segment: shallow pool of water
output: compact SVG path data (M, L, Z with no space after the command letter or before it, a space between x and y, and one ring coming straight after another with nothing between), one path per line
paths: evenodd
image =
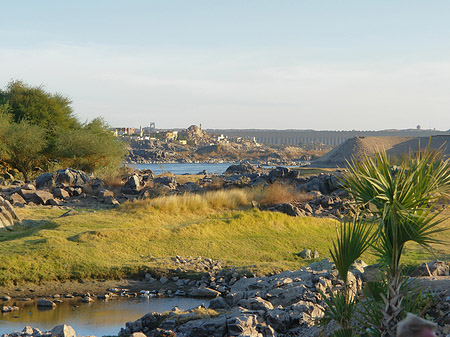
M79 299L75 300L65 300L54 309L46 310L37 309L36 302L15 302L16 305L21 307L20 311L5 313L1 314L0 319L0 334L9 333L15 331L20 331L27 325L38 328L42 331L46 331L50 330L55 326L64 323L73 327L78 335L84 336L89 335L94 335L98 337L106 335L117 335L121 328L124 327L126 322L135 320L150 312L163 312L171 309L175 306L183 310L192 308L202 304L208 305L208 300L185 298L152 298L144 299L140 298L138 299L118 299L106 301L98 300L91 303L80 303ZM11 306L14 302L6 303Z

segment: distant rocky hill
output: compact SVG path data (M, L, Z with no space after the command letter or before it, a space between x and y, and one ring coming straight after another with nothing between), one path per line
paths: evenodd
M129 153L127 161L131 163L180 163L203 162L213 163L224 162L234 162L249 161L266 165L299 165L303 162L315 158L317 151L311 151L305 150L299 147L289 146L285 146L278 148L273 148L246 140L240 142L220 143L208 143L205 145L199 141L196 143L200 145L182 145L176 142L169 142L158 140L132 140L128 149ZM195 135L202 136L197 134L190 134L190 139L197 139Z
M418 137L414 138L410 137L355 137L347 140L343 143L312 163L312 166L319 167L345 167L352 158L359 160L363 158L364 154L371 156L377 151L384 150L388 153L386 154L400 157L410 151L417 152L420 148L424 149L430 144L431 149L440 149L445 157L450 157L450 136L435 136L431 137Z

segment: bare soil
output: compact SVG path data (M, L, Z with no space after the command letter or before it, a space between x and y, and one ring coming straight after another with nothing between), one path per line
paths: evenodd
M387 136L385 137L356 137L349 139L317 160L313 162L311 166L318 167L343 167L347 166L347 161L351 161L353 158L359 161L366 155L370 157L377 151L385 150L388 155L400 157L408 153L409 151L416 152L420 149L426 149L429 144L431 149L441 150L445 158L450 156L450 136L434 136L429 138L423 137L422 138L394 137Z

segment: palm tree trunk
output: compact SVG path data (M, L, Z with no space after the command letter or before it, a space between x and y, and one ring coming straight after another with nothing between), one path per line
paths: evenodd
M401 287L404 281L401 273L400 269L393 271L392 269L388 271L387 280L387 292L386 296L382 295L385 306L383 313L383 318L381 324L381 337L396 337L396 326L400 319L401 307L403 296L401 292Z

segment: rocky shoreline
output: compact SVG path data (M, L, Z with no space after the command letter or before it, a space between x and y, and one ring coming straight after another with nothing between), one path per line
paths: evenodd
M272 336L319 336L328 335L336 327L332 324L322 328L316 325L317 319L323 316L326 305L320 293L329 294L329 291L339 291L343 286L333 263L327 259L321 260L295 271L287 271L270 276L260 277L247 277L229 269L221 269L220 262L207 259L186 259L176 256L173 261L181 264L193 262L203 264L209 269L200 280L185 279L177 277L168 278L163 276L157 279L147 274L141 285L153 290L143 290L136 292L121 288L112 288L101 294L78 294L81 301L107 300L119 296L149 296L185 296L207 298L211 299L208 307L202 306L184 311L175 308L169 312L159 313L149 313L135 321L129 322L118 332L118 336L151 337L174 336L183 337L234 336L249 336L253 337ZM417 278L420 284L434 291L434 300L427 312L438 324L438 336L447 336L450 332L450 282L448 265L441 262L433 262L426 268L418 268L419 274L430 271L431 276ZM375 266L367 266L363 261L357 261L352 267L349 277L354 292L360 294L365 282L371 281L378 272ZM25 327L22 331L4 334L3 337L32 337L54 336L75 337L76 333L72 328L63 324L56 327L52 331L43 332L31 327ZM55 306L57 301L66 299L55 294L51 299L40 299L35 305Z
M170 336L189 337L199 336L319 336L323 331L315 325L316 319L321 317L326 306L319 292L338 291L343 288L332 263L327 260L317 261L318 253L305 250L300 253L305 260L313 257L315 262L298 270L262 277L246 274L236 269L224 269L220 261L202 257L186 257L176 256L164 261L168 275L145 274L145 279L138 281L116 281L118 285L111 285L110 281L97 281L94 286L82 280L78 281L78 286L69 282L65 289L34 285L0 289L3 299L2 312L17 310L14 301L35 299L37 305L53 308L58 302L74 298L84 302L111 300L120 297L165 297L186 296L212 299L208 308L200 307L185 311L175 309L166 313L150 313L133 322L128 322L120 332L119 336ZM161 195L191 193L220 189L266 186L278 183L287 185L304 192L307 198L290 203L284 203L262 206L252 201L252 207L299 216L329 217L339 219L352 214L353 209L339 183L341 172L323 173L306 177L301 176L299 171L281 167L270 170L259 168L247 163L230 166L224 174L219 176L202 174L197 181L180 183L175 176L155 176L150 170L136 171L122 178L122 183L114 189L102 181L70 168L40 175L35 182L28 183L16 182L0 189L1 213L10 215L0 218L0 222L6 230L14 225L13 207L27 207L39 205L48 205L68 208L67 217L74 211L70 206L77 205L115 207L128 200L150 198ZM438 300L429 313L440 325L440 337L450 333L450 285L444 290L436 294ZM59 332L42 332L27 326L23 332L5 334L4 337L31 336L76 336L72 328L63 325L57 327ZM354 266L351 277L354 290L359 293L373 270L361 262ZM434 264L422 269L422 275L437 277L448 274L448 265L434 268ZM197 277L188 277L189 271L196 271ZM333 329L332 324L325 329Z
M285 204L274 204L263 206L256 204L254 206L262 209L281 212L294 216L305 216L330 217L338 219L353 211L350 203L345 200L347 195L340 185L339 181L340 171L332 173L325 173L304 177L299 170L280 167L269 169L260 168L248 163L230 165L224 174L218 175L199 174L197 180L180 183L181 176L155 176L151 170L136 170L130 174L121 177L121 181L118 185L112 186L97 178L91 177L83 172L69 168L58 170L52 173L44 173L31 182L27 183L16 181L0 187L0 207L4 210L0 212L0 228L11 228L18 219L14 213L10 213L11 205L15 207L24 207L40 205L60 206L67 207L70 213L72 207L116 207L125 202L137 199L152 198L165 195L189 193L201 193L207 191L221 189L265 187L275 183L290 186L299 192L308 193L308 200L299 200L295 203Z

